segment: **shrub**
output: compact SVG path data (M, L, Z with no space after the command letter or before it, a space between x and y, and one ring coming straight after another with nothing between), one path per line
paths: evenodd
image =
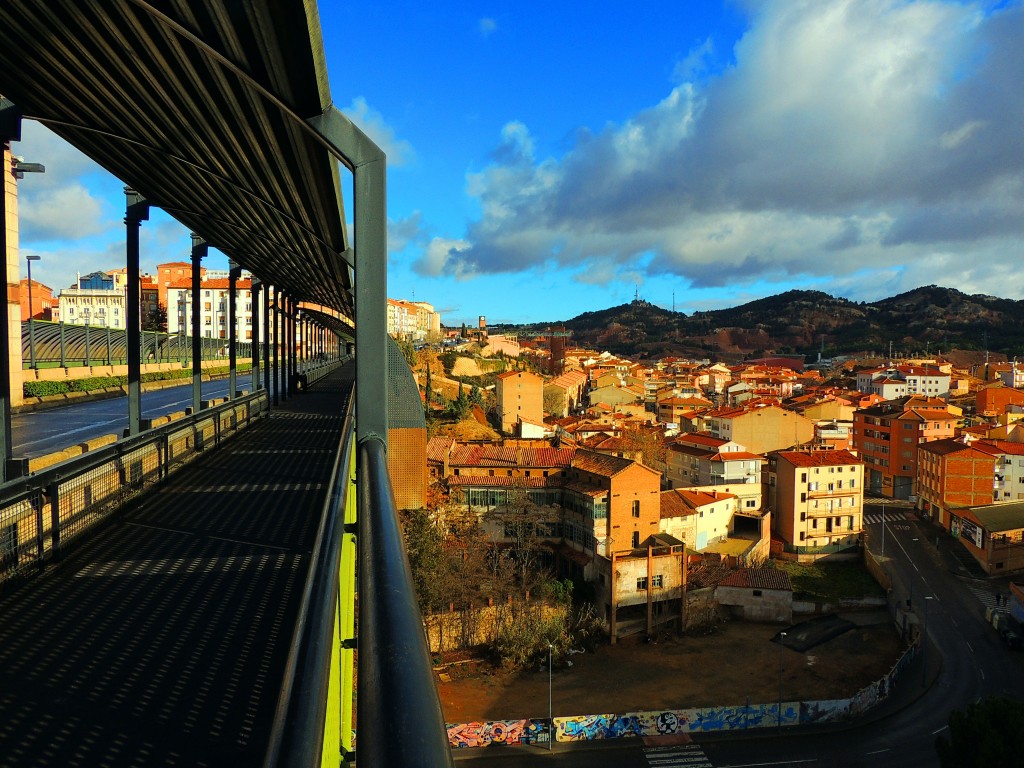
M23 388L25 397L42 397L52 395L65 394L69 391L67 381L30 381L24 383Z

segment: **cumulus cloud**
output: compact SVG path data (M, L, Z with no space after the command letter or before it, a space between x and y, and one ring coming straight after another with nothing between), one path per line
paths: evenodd
M392 253L398 253L413 245L425 243L428 236L422 220L422 215L420 211L415 211L410 216L400 219L388 219L388 250Z
M356 97L349 107L341 109L343 113L361 128L373 142L384 151L387 157L388 166L392 168L405 165L415 160L415 153L412 146L408 141L398 138L394 130L386 121L382 114L368 105L364 97Z
M909 280L928 273L927 283L981 286L1001 278L1000 268L1016 260L1024 233L1024 218L1019 215L1024 169L1019 133L1024 120L1024 45L1024 8L1019 3L989 11L977 4L936 0L768 0L748 3L748 29L733 49L731 66L716 74L678 83L658 104L598 132L582 131L561 157L537 157L535 140L524 123L508 123L489 164L468 177L468 191L479 203L481 218L470 223L464 241L435 240L420 266L432 274L467 275L518 271L546 265L589 266L585 280L606 274L611 281L641 262L649 273L681 276L697 287L835 275L836 282L878 273L879 278ZM699 74L711 44L702 44L676 69L679 77ZM982 258L992 262L960 279L966 258L974 265Z
M23 185L19 191L22 195L19 211L20 236L29 241L71 240L103 233L109 229L111 222L104 222L102 215L102 205L99 199L92 195L82 184L76 182L56 187L49 186L42 190L25 192Z

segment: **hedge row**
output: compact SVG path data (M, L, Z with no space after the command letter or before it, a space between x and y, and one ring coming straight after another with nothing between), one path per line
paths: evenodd
M65 394L72 392L91 392L112 387L119 387L127 385L128 379L127 375L117 376L91 377L58 381L28 381L23 383L23 393L26 398ZM141 375L141 383L167 380L190 379L192 375L191 369L184 368L165 371L149 372ZM203 374L216 375L225 375L229 373L229 366L205 369ZM251 363L237 365L236 372L246 372L251 370Z

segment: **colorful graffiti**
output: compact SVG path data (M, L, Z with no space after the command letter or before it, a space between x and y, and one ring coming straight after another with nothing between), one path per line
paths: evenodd
M779 704L750 704L689 709L557 717L552 721L556 741L583 741L696 732L721 731L834 722L859 715L885 699L895 686L899 675L918 651L916 646L911 646L886 676L867 686L849 699L796 702L783 702ZM456 748L489 746L493 744L524 744L546 742L548 738L548 719L494 721L448 725L449 743Z
M466 723L462 724L447 724L447 731L450 745L454 748L483 747L498 744L512 745L519 744L529 744L547 740L547 719L529 720L523 719Z

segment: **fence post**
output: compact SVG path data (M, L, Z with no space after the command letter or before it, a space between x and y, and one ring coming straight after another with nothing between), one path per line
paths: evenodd
M48 488L47 493L50 501L51 521L51 539L54 561L58 561L60 554L60 508L59 485L57 482L52 482Z

